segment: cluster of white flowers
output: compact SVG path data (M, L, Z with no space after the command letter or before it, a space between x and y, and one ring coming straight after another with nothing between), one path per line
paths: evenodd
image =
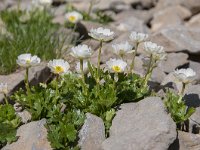
M186 84L192 82L193 81L195 76L196 76L196 72L193 72L195 71L190 68L186 68L188 69L181 69L174 71L174 76L181 82Z
M157 60L161 60L165 58L166 54L163 47L149 41L145 42L147 40L148 36L147 34L132 32L130 35L130 39L135 42L140 43L140 42L144 42L144 49L148 55L148 56L152 56ZM76 58L83 61L78 62L76 66L76 71L77 73L81 73L81 66L82 64L82 70L85 74L88 73L88 61L85 60L88 59L92 56L93 52L91 48L87 45L83 44L84 45L79 45L71 48L71 55ZM109 29L103 28L102 27L95 29L91 29L89 35L95 39L104 42L111 40L114 38L114 32ZM69 73L69 70L70 66L68 62L63 60L64 59L55 59L51 61L49 61L48 66L54 74L59 74ZM17 60L17 64L23 67L28 68L32 66L38 65L40 62L40 58L34 55L33 57L31 54L22 54L18 56ZM127 66L127 62L123 61L123 57L120 59L112 59L112 58L108 61L106 63L107 68L112 72L118 73L123 72L126 70ZM174 73L178 80L184 83L188 83L192 81L192 80L196 74L191 68L187 68L189 69L184 69L176 70ZM133 47L130 43L126 41L117 44L113 44L112 46L113 50L114 53L120 56L125 55L125 54L134 52ZM7 85L1 84L0 87L0 91L6 91Z
M73 12L68 12L65 16L68 22L75 24L81 21L83 18L82 14L76 11L71 11Z

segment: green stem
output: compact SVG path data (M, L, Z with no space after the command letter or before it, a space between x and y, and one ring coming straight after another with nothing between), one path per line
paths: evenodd
M90 16L92 9L93 5L93 1L91 0L90 3L87 14L89 18L88 18L89 20Z
M139 44L140 43L136 42L135 47L135 51L133 55L133 58L131 64L129 73L131 74L134 69L135 61L135 57L136 57Z
M100 78L100 66L101 56L101 52L103 44L103 42L101 39L100 44L100 45L98 53L98 59L97 72L97 80L96 78L97 84L99 84Z
M8 101L7 95L4 93L4 98L7 105L9 104Z
M147 86L147 83L149 79L151 76L151 74L153 70L152 62L153 60L153 56L151 53L150 58L150 59L149 63L145 77L144 82L144 86Z
M26 92L27 90L27 96L30 92L30 88L29 81L28 76L29 78L29 67L26 68L25 82Z
M59 93L58 88L59 76L60 75L56 75L56 100L57 98Z
M85 78L83 68L83 59L80 59L80 68L82 76L83 83L85 83Z
M17 4L17 8L18 14L20 12L20 8L21 0L18 0Z
M178 102L181 102L182 98L183 98L185 89L186 87L186 83L182 83L182 88L179 94L179 98Z

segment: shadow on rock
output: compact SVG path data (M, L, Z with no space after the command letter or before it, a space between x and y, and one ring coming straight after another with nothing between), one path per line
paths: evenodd
M200 99L198 94L186 94L184 97L186 105L190 107L195 107L195 108L200 106Z

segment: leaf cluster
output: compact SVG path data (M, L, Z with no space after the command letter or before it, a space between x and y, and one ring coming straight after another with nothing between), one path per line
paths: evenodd
M48 84L40 84L40 86L36 86L31 88L31 92L27 95L23 90L18 91L12 98L18 102L26 109L30 112L32 116L32 120L38 120L43 118L47 119L48 138L51 143L52 147L56 149L78 149L77 143L78 137L77 135L80 129L84 122L85 118L85 114L89 112L102 118L106 127L106 132L109 136L109 129L111 125L112 120L115 115L115 111L120 104L126 102L132 102L137 101L146 96L148 96L149 92L147 88L142 88L142 84L143 80L139 76L134 74L127 76L127 74L119 74L117 82L116 79L116 75L107 71L100 70L100 79L98 84L96 79L98 72L94 66L89 65L91 75L85 75L85 81L79 75L71 73L60 77L57 83L56 79ZM58 96L56 93L56 85L58 88Z
M16 133L17 128L20 124L20 119L15 113L15 111L12 105L8 104L3 105L2 103L0 106L0 148L7 144L8 143L9 143L13 142L17 140Z
M195 108L192 107L188 107L185 103L183 99L178 95L169 90L168 90L166 94L165 102L165 106L166 106L169 113L170 113L172 118L177 124L185 122L195 111Z

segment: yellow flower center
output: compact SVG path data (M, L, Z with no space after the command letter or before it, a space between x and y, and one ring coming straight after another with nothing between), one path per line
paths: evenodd
M70 16L69 19L70 22L74 22L76 19L76 17L74 16Z
M64 71L64 69L60 66L56 66L55 69L55 73L58 74L65 72Z
M31 60L26 60L26 63L29 64L31 63Z
M113 71L116 72L121 72L121 68L118 66L112 66Z

